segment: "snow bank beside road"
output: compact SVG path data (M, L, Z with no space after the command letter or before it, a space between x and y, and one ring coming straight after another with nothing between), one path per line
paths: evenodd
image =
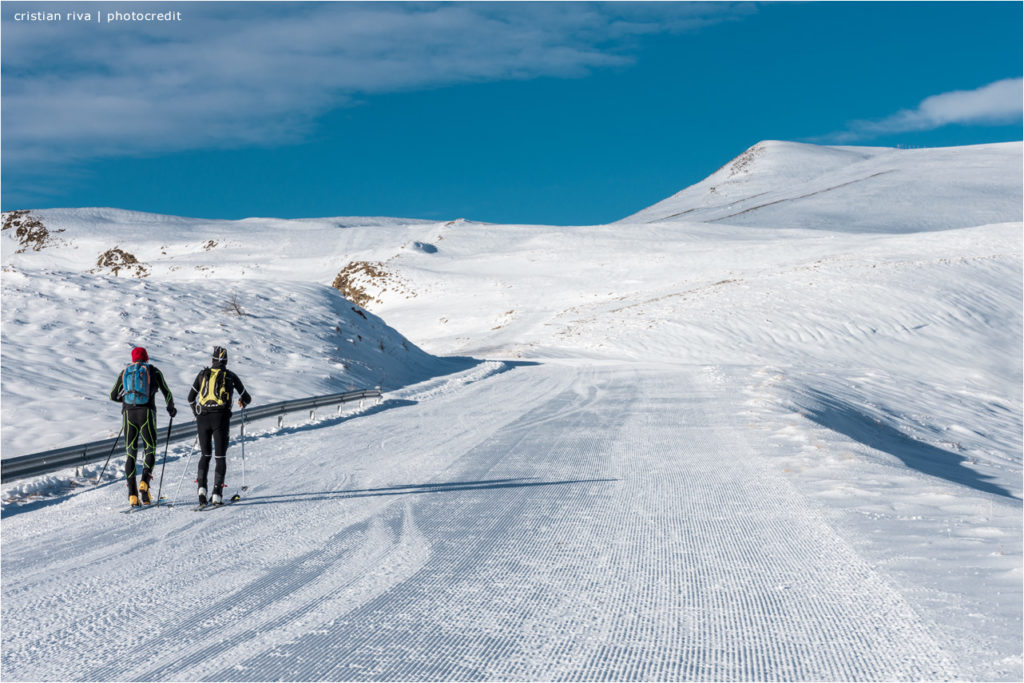
M431 357L371 313L353 305L327 286L298 282L275 283L251 280L179 282L41 271L29 274L8 268L3 280L3 452L6 457L116 436L120 424L119 407L107 397L133 346L146 346L153 363L164 372L179 410L187 410L186 396L197 372L208 364L214 344L229 349L229 363L259 403L379 386L387 390L467 367L471 361ZM159 424L166 424L166 414L158 413Z

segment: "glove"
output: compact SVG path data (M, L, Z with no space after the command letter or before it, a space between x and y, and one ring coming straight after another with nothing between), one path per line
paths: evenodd
M167 411L169 415L172 419L176 416L177 412L175 405L171 404L167 406Z

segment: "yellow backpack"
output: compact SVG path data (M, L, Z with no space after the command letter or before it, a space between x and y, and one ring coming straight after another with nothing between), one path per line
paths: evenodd
M227 369L215 368L208 368L204 373L199 392L199 403L202 407L213 408L227 406L230 400L229 393L226 386Z

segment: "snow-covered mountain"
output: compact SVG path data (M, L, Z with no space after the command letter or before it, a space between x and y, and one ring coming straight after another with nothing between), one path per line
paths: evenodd
M261 558L238 572L242 610L259 634L226 624L217 646L183 606L151 619L160 661L137 663L117 646L102 647L88 666L54 663L50 648L89 651L89 637L41 635L23 618L61 598L51 584L28 579L44 562L31 546L42 535L65 549L113 534L109 511L96 512L97 502L120 504L121 484L79 494L50 490L71 475L4 486L4 670L15 677L259 678L466 677L547 679L564 678L1019 678L1022 458L1022 144L905 150L762 142L696 185L611 225L559 227L377 218L202 220L105 209L42 210L5 215L2 243L2 416L4 457L115 435L117 407L105 397L133 345L146 345L180 401L214 344L224 345L258 402L381 384L394 407L348 423L259 433L261 498L239 509ZM357 650L336 652L321 676L301 662L325 656L320 633L349 642L374 642L382 654L363 671ZM179 532L184 521L170 512L142 537L187 555L197 542ZM100 548L50 568L92 575L115 556ZM440 639L388 640L386 627L411 619ZM270 590L270 578L315 566L307 584ZM313 490L326 508L313 525L293 503ZM400 502L415 481L454 502ZM101 617L119 609L114 592L87 587ZM205 532L234 546L237 525L204 520ZM170 603L188 604L193 587L169 578ZM569 506L552 483L582 487ZM647 563L675 579L645 582ZM182 470L188 449L172 449L171 468ZM235 590L233 580L221 577L202 590ZM692 642L720 659L680 654ZM302 553L332 546L331 564ZM290 589L312 609L293 615ZM743 557L762 558L747 584ZM61 613L54 628L69 630L77 617ZM470 520L495 519L491 530L473 529ZM810 638L819 659L799 658ZM225 653L253 668L235 670ZM60 535L76 519L76 539ZM710 547L719 534L734 546ZM296 466L295 453L318 454ZM473 642L493 642L475 656Z
M739 226L818 229L847 232L901 233L961 228L1000 222L1019 213L1022 200L1020 142L933 149L903 149L860 147L832 147L768 140L752 147L701 182L620 221L627 224L666 221L708 222Z
M5 408L4 453L15 454L111 435L105 394L133 344L149 347L183 393L214 343L233 347L261 396L285 398L379 384L389 390L456 367L420 353L491 358L595 357L663 362L788 364L804 369L870 354L874 363L902 370L907 348L943 354L944 363L920 362L910 374L945 373L944 364L990 367L981 384L1020 370L1012 352L1019 331L1005 315L1015 307L1021 197L1021 143L925 150L817 146L764 141L706 179L618 224L582 227L516 226L378 218L200 220L107 209L43 210L18 220L42 225L19 236L15 224L3 230ZM1000 393L987 384L971 389L980 396ZM1000 353L980 353L996 343Z

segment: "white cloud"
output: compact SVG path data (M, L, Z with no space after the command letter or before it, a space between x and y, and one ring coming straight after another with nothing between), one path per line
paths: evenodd
M647 33L688 31L750 13L750 6L721 3L671 3L650 5L571 3L462 3L458 4L356 3L185 3L182 23L130 25L16 24L11 19L16 8L5 2L3 53L3 123L5 163L17 163L21 172L34 165L101 156L139 154L203 147L276 144L305 138L321 114L366 95L463 83L548 76L578 77L600 68L630 63L629 38Z
M846 131L827 137L840 142L866 139L892 133L931 130L952 124L983 125L1021 123L1024 116L1024 78L1002 80L971 90L948 92L926 98L914 110L903 110L878 121L856 121L850 124Z

